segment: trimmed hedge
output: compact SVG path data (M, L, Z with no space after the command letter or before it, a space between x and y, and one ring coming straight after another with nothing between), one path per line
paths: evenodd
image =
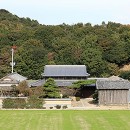
M1 107L6 108L10 108L14 109L12 108L18 109L22 109L26 108L26 103L25 99L19 98L13 98L15 99L9 98L7 98L3 100L3 106Z
M43 108L43 99L38 98L35 96L30 97L28 98L26 108L35 108L39 109Z
M27 100L23 98L7 98L3 100L3 102L2 107L8 109L24 109L25 108L30 109L31 107L31 109L35 108L39 109L43 108L43 102L44 104L43 99L40 99L36 97L29 97Z

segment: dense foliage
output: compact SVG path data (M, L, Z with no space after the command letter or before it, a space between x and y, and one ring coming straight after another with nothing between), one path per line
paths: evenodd
M21 108L22 109L26 107L26 102L24 98L6 98L5 100L4 98L2 105L3 103L3 108L12 108L16 109Z
M94 84L96 83L96 80L81 80L74 82L71 87L70 85L69 88L73 88L77 89L83 87L81 86Z
M67 87L70 89L69 92L71 89L71 94L72 96L76 96L76 94L80 92L80 91L83 87L87 87L87 85L95 84L96 82L96 80L81 80L77 81L71 84L73 85ZM79 97L78 96L76 99L77 101L81 99Z
M123 71L125 72L121 72L120 76L121 78L130 80L130 71Z
M21 109L28 108L26 109L31 108L29 109L34 108L39 108L37 109L43 108L44 100L36 97L37 96L32 96L26 99L24 98L6 98L4 99L2 104L3 106L1 107L8 109L12 108L13 109Z
M78 64L76 65L84 64L86 65L89 73L93 76L109 76L114 74L117 75L120 67L125 64L129 63L130 57L130 25L123 25L119 23L108 22L106 25L104 22L100 25L96 25L92 26L90 23L82 24L84 23L79 23L72 25L63 24L54 26L52 25L43 25L39 24L36 20L32 20L29 18L20 18L1 8L0 13L0 73L0 77L1 77L12 71L10 65L11 57L11 46L15 45L18 47L15 51L14 58L16 63L15 67L15 71L31 79L37 79L41 78L41 74L43 71L45 64Z
M37 108L38 109L43 108L43 103L44 105L43 99L39 98L36 97L38 96L32 96L28 98L26 108Z
M59 89L54 80L55 79L49 78L48 78L45 83L43 87L44 91L44 97L47 98L59 98L60 96Z

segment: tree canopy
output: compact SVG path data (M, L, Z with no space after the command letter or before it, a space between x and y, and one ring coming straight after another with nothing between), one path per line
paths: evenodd
M44 96L44 97L49 98L59 98L60 96L59 89L54 80L55 79L50 78L46 80L46 82L43 87L45 95Z
M18 16L11 14L8 10L1 9L0 12L0 78L6 74L11 72L10 62L11 60L11 47L16 44L17 48L14 54L14 59L16 63L14 70L22 75L26 76L29 79L37 79L41 78L41 74L44 68L44 65L49 64L58 64L75 65L73 64L79 65L83 64L87 66L87 69L91 76L100 76L100 77L104 76L117 75L118 73L118 69L125 64L129 63L130 59L130 25L123 25L119 23L109 22L107 24L103 21L101 25L96 25L92 26L91 23L78 23L70 25L64 23L60 25L45 25L39 24L37 20L32 20L29 18L19 18Z

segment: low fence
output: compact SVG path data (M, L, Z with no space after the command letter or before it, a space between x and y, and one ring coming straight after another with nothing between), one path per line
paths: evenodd
M44 99L45 103L43 106L43 107L47 107L47 108L51 107L55 107L56 105L60 105L61 107L66 106L69 108L70 106L71 108L71 100L73 99L67 98L64 99L64 98L57 99L53 98L51 99Z

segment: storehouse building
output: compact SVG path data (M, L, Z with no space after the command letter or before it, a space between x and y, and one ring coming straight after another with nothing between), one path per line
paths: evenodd
M99 105L121 105L128 104L128 103L130 100L130 90L129 92L130 86L130 82L127 80L125 80L116 76L113 76L107 79L97 80L96 85L96 87L98 91Z

